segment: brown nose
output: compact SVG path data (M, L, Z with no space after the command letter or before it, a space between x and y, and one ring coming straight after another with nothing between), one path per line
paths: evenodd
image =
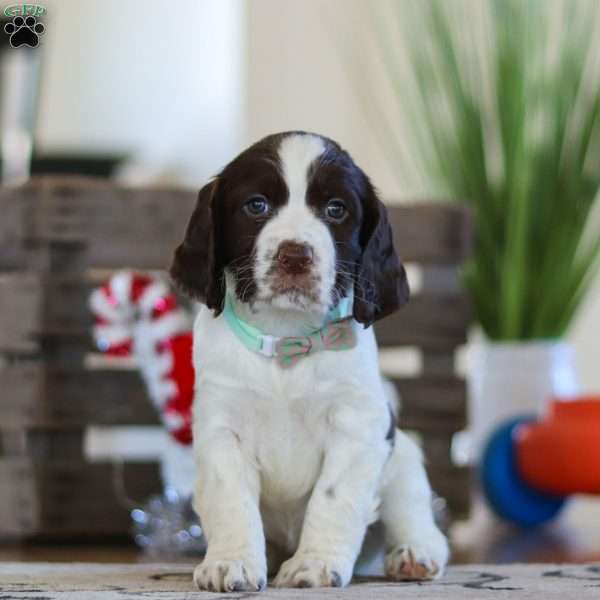
M313 252L311 247L306 244L286 241L280 244L277 255L277 260L280 266L286 273L293 274L301 274L306 272L313 261Z

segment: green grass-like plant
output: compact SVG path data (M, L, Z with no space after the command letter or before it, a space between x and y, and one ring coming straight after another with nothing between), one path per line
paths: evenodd
M488 338L496 340L555 339L565 334L600 262L600 227L593 214L600 184L600 88L597 68L599 40L597 26L600 2L583 0L550 1L546 0L421 0L407 17L406 2L398 0L389 6L384 19L378 18L378 36L385 68L404 114L409 114L416 161L429 181L436 183L436 191L466 202L473 208L477 237L474 257L465 270L465 280L472 297L476 316ZM390 8L407 36L412 79L409 85L398 64L397 28L390 27ZM388 128L384 135L394 137L394 131Z

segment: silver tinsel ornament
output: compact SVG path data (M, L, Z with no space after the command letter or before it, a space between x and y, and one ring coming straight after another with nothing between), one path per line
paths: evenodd
M206 542L197 516L192 507L190 496L182 496L173 488L167 487L162 495L151 496L141 507L134 508L131 512L131 516L133 523L133 534L136 544L152 556L185 555L203 555L206 550Z

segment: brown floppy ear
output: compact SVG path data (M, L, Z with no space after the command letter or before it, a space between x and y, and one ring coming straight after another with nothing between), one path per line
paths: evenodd
M410 293L405 270L398 258L393 245L393 236L386 208L377 196L372 185L367 178L365 195L363 199L364 215L361 233L362 256L359 260L354 292L353 315L355 319L366 327L378 320L392 313L408 301Z
M219 259L219 225L217 199L219 182L218 178L206 185L200 190L196 206L188 224L183 242L176 248L170 270L170 275L178 286L191 297L202 302L208 307L214 310L216 316L222 312L223 308L225 292L224 271Z

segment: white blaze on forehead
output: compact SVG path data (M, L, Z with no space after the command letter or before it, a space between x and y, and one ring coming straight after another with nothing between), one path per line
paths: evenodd
M310 134L296 134L286 137L281 143L278 152L283 176L289 191L289 197L288 204L293 205L304 204L305 200L308 181L308 170L311 165L325 150L325 144L321 138Z
M278 155L281 173L289 192L289 199L263 227L256 240L256 246L254 272L257 283L257 300L270 302L268 306L283 310L303 310L322 317L330 307L336 274L335 267L335 248L329 228L317 216L306 202L307 189L309 181L308 175L310 167L326 151L326 145L320 137L309 134L291 134L283 139L278 149ZM280 276L273 267L278 248L284 241L293 241L309 245L313 251L313 263L311 268L314 279L312 293L303 299L295 292L274 294L273 285Z

